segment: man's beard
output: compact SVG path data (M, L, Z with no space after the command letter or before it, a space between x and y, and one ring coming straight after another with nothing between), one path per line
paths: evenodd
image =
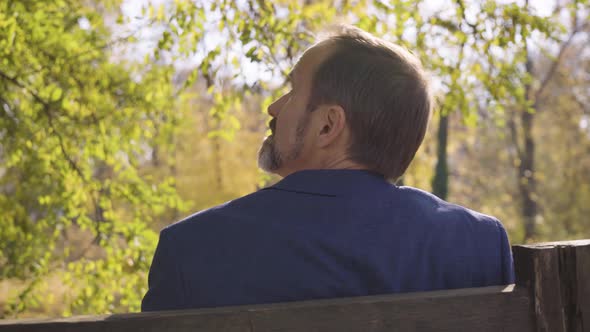
M301 153L303 148L305 131L309 120L309 114L306 114L304 118L299 121L296 131L294 146L284 155L277 147L274 138L274 133L265 139L258 153L258 166L263 170L267 172L274 172L283 167L285 162L291 161L297 159Z

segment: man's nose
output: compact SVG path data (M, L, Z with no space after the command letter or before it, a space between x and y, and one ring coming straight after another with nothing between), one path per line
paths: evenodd
M267 111L270 116L275 117L278 115L279 107L278 103L280 99L279 97L279 99L275 101L270 105L268 106Z
M276 117L278 114L284 103L284 102L286 95L284 95L275 101L270 105L269 106L267 110L269 115L273 116L271 117Z

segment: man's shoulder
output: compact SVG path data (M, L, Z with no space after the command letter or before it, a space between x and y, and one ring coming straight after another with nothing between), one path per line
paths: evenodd
M435 221L456 222L474 222L483 225L498 227L497 226L503 227L499 220L493 216L476 211L461 205L452 203L444 200L433 194L417 188L405 186L399 188L403 195L404 199L409 201L406 205L413 206L421 211L420 212L429 216Z
M269 191L260 190L249 194L226 202L210 208L199 211L165 227L163 231L177 233L182 233L189 230L193 230L202 228L228 226L223 223L230 223L252 217L261 212L261 208L265 205Z

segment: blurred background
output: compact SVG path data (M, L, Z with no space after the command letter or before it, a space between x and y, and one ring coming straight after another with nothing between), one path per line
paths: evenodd
M129 312L137 311L147 287L147 273L161 228L199 210L242 196L279 180L256 169L256 153L267 131L267 105L285 91L285 75L321 30L333 23L350 23L413 51L431 73L437 104L425 142L400 184L422 188L450 201L500 218L514 243L590 238L590 2L581 0L530 0L516 1L438 0L360 1L258 0L223 1L201 0L0 0L0 318Z

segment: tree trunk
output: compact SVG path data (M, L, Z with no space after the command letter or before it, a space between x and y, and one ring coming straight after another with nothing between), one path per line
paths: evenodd
M530 240L536 235L536 219L538 211L538 206L536 195L535 162L534 156L535 152L535 143L532 132L535 117L535 113L530 112L526 107L522 110L521 119L522 149L518 152L520 161L518 168L518 187L521 194L522 212L525 233L524 238L525 241ZM561 43L556 57L548 67L548 71L544 77L540 82L539 88L535 91L531 88L531 83L525 84L525 94L527 101L527 105L532 105L533 112L538 111L539 107L540 99L550 79L553 78L561 62L568 47L576 35L585 29L584 27L579 25L579 20L578 13L576 12L570 17L571 23L569 36ZM525 48L526 60L525 67L527 74L534 78L533 63L529 50L528 40L524 37L525 43ZM519 143L513 123L512 133L516 147L518 147ZM559 12L561 6L558 2L554 11L554 14ZM529 0L525 0L525 8L528 8Z
M447 199L448 191L448 177L449 175L447 159L448 125L449 127L448 119L448 115L444 115L441 110L440 115L439 127L437 137L437 162L435 170L435 174L432 181L432 190L434 194L442 199Z
M524 146L518 170L519 180L519 190L521 194L522 206L522 214L524 222L524 241L532 239L536 233L536 219L538 207L537 208L536 193L535 164L534 154L535 152L535 143L532 134L532 128L534 121L535 114L527 111L521 112L521 121Z
M535 142L532 132L535 116L535 114L527 109L521 110L521 119L522 149L519 157L520 161L518 168L518 186L521 196L521 208L524 224L524 241L531 240L536 234L536 219L538 207L536 197L535 161L534 157L535 149ZM525 85L526 99L532 101L534 113L538 109L536 97L531 88L530 83ZM529 75L533 76L533 62L528 51L528 46L526 50L527 53L526 70Z

